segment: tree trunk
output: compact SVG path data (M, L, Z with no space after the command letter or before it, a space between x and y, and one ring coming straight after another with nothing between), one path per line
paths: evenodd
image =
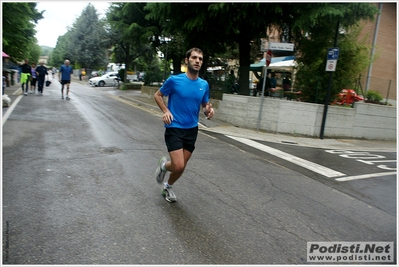
M205 78L205 77L207 73L207 68L209 61L209 55L205 55L203 59L203 63L201 68L200 71L200 76L201 78Z
M173 54L171 58L173 62L173 75L176 75L181 73L181 61L180 56L178 56L174 54Z
M130 44L128 44L130 43L126 44L125 57L125 69L124 73L123 82L126 83L127 81L127 72L129 68L130 56Z
M251 40L247 40L247 38L240 38L239 43L239 61L240 65L239 70L239 87L240 95L250 95L249 83L249 79L250 63L251 65L250 58L250 52L251 48L250 43Z

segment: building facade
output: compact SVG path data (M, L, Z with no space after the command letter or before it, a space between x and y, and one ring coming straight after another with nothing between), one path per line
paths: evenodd
M380 15L377 14L374 21L368 21L363 23L363 34L368 36L367 40L370 47L374 47L374 60L370 66L360 77L360 83L364 91L371 90L379 92L383 97L396 106L397 94L397 12L397 6L396 2L392 3L374 3L380 10Z

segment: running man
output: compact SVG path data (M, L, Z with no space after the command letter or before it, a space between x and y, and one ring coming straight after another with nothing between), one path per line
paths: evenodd
M163 156L159 161L155 174L157 182L161 184L168 170L170 173L169 178L163 187L162 193L168 202L174 202L178 199L171 189L173 184L181 177L194 150L198 132L198 128L199 114L201 105L207 118L212 118L215 114L209 99L210 94L208 82L199 77L199 72L203 62L203 52L197 48L193 48L187 51L185 61L187 65L187 73L184 73L169 77L158 91L154 94L154 98L157 104L163 113L162 119L165 127L165 132L164 136L166 145L169 153L170 160ZM168 107L164 104L163 97L168 96Z
M71 65L70 67L70 62L69 60L65 60L64 65L61 66L59 71L58 78L62 86L61 89L62 99L64 99L64 86L65 84L67 88L66 93L66 100L70 100L69 96L69 92L71 80L71 76L73 72Z
M48 79L48 69L44 66L44 62L43 59L40 63L40 65L36 67L36 71L38 79L38 92L42 95L43 95L43 91L46 75Z

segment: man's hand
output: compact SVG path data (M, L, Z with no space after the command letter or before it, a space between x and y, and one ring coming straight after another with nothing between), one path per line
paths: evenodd
M204 114L208 120L209 119L212 118L214 115L214 108L213 110L212 105L209 101L209 103L207 103L203 109L204 113Z
M173 116L169 110L167 111L163 114L162 119L165 124L171 124L171 123L173 120Z

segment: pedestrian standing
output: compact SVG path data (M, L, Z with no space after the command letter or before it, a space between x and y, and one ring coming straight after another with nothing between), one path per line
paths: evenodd
M173 184L181 177L194 150L198 132L198 128L199 114L201 106L208 119L214 116L214 111L209 100L210 95L208 82L199 77L199 72L203 62L203 52L197 48L192 48L186 52L185 61L187 65L187 72L177 75L169 77L158 91L154 94L154 98L157 104L163 113L162 119L164 123L165 129L164 137L170 159L163 157L159 160L155 175L158 183L162 183L167 172L170 172L169 178L163 187L162 193L168 202L174 202L178 199L171 189ZM168 106L166 106L163 100L164 95L168 97Z
M65 60L64 63L65 64L61 66L59 72L58 77L61 84L61 89L62 99L64 99L64 87L66 84L66 100L70 100L69 95L70 86L71 80L71 76L73 72L71 65L70 67L70 62L69 60Z
M84 80L86 75L86 71L84 67L81 72L81 76L82 80Z
M30 84L31 88L30 93L33 94L36 90L37 77L36 70L36 63L32 63L31 68L31 82Z
M23 91L26 97L28 94L28 90L31 74L31 67L29 64L29 59L25 59L24 62L21 67L21 79L20 79L22 87L22 93ZM24 89L25 86L25 91Z
M48 70L44 65L44 61L41 61L39 66L36 69L37 76L38 82L38 92L42 95L43 95L43 91L46 75L48 80Z

